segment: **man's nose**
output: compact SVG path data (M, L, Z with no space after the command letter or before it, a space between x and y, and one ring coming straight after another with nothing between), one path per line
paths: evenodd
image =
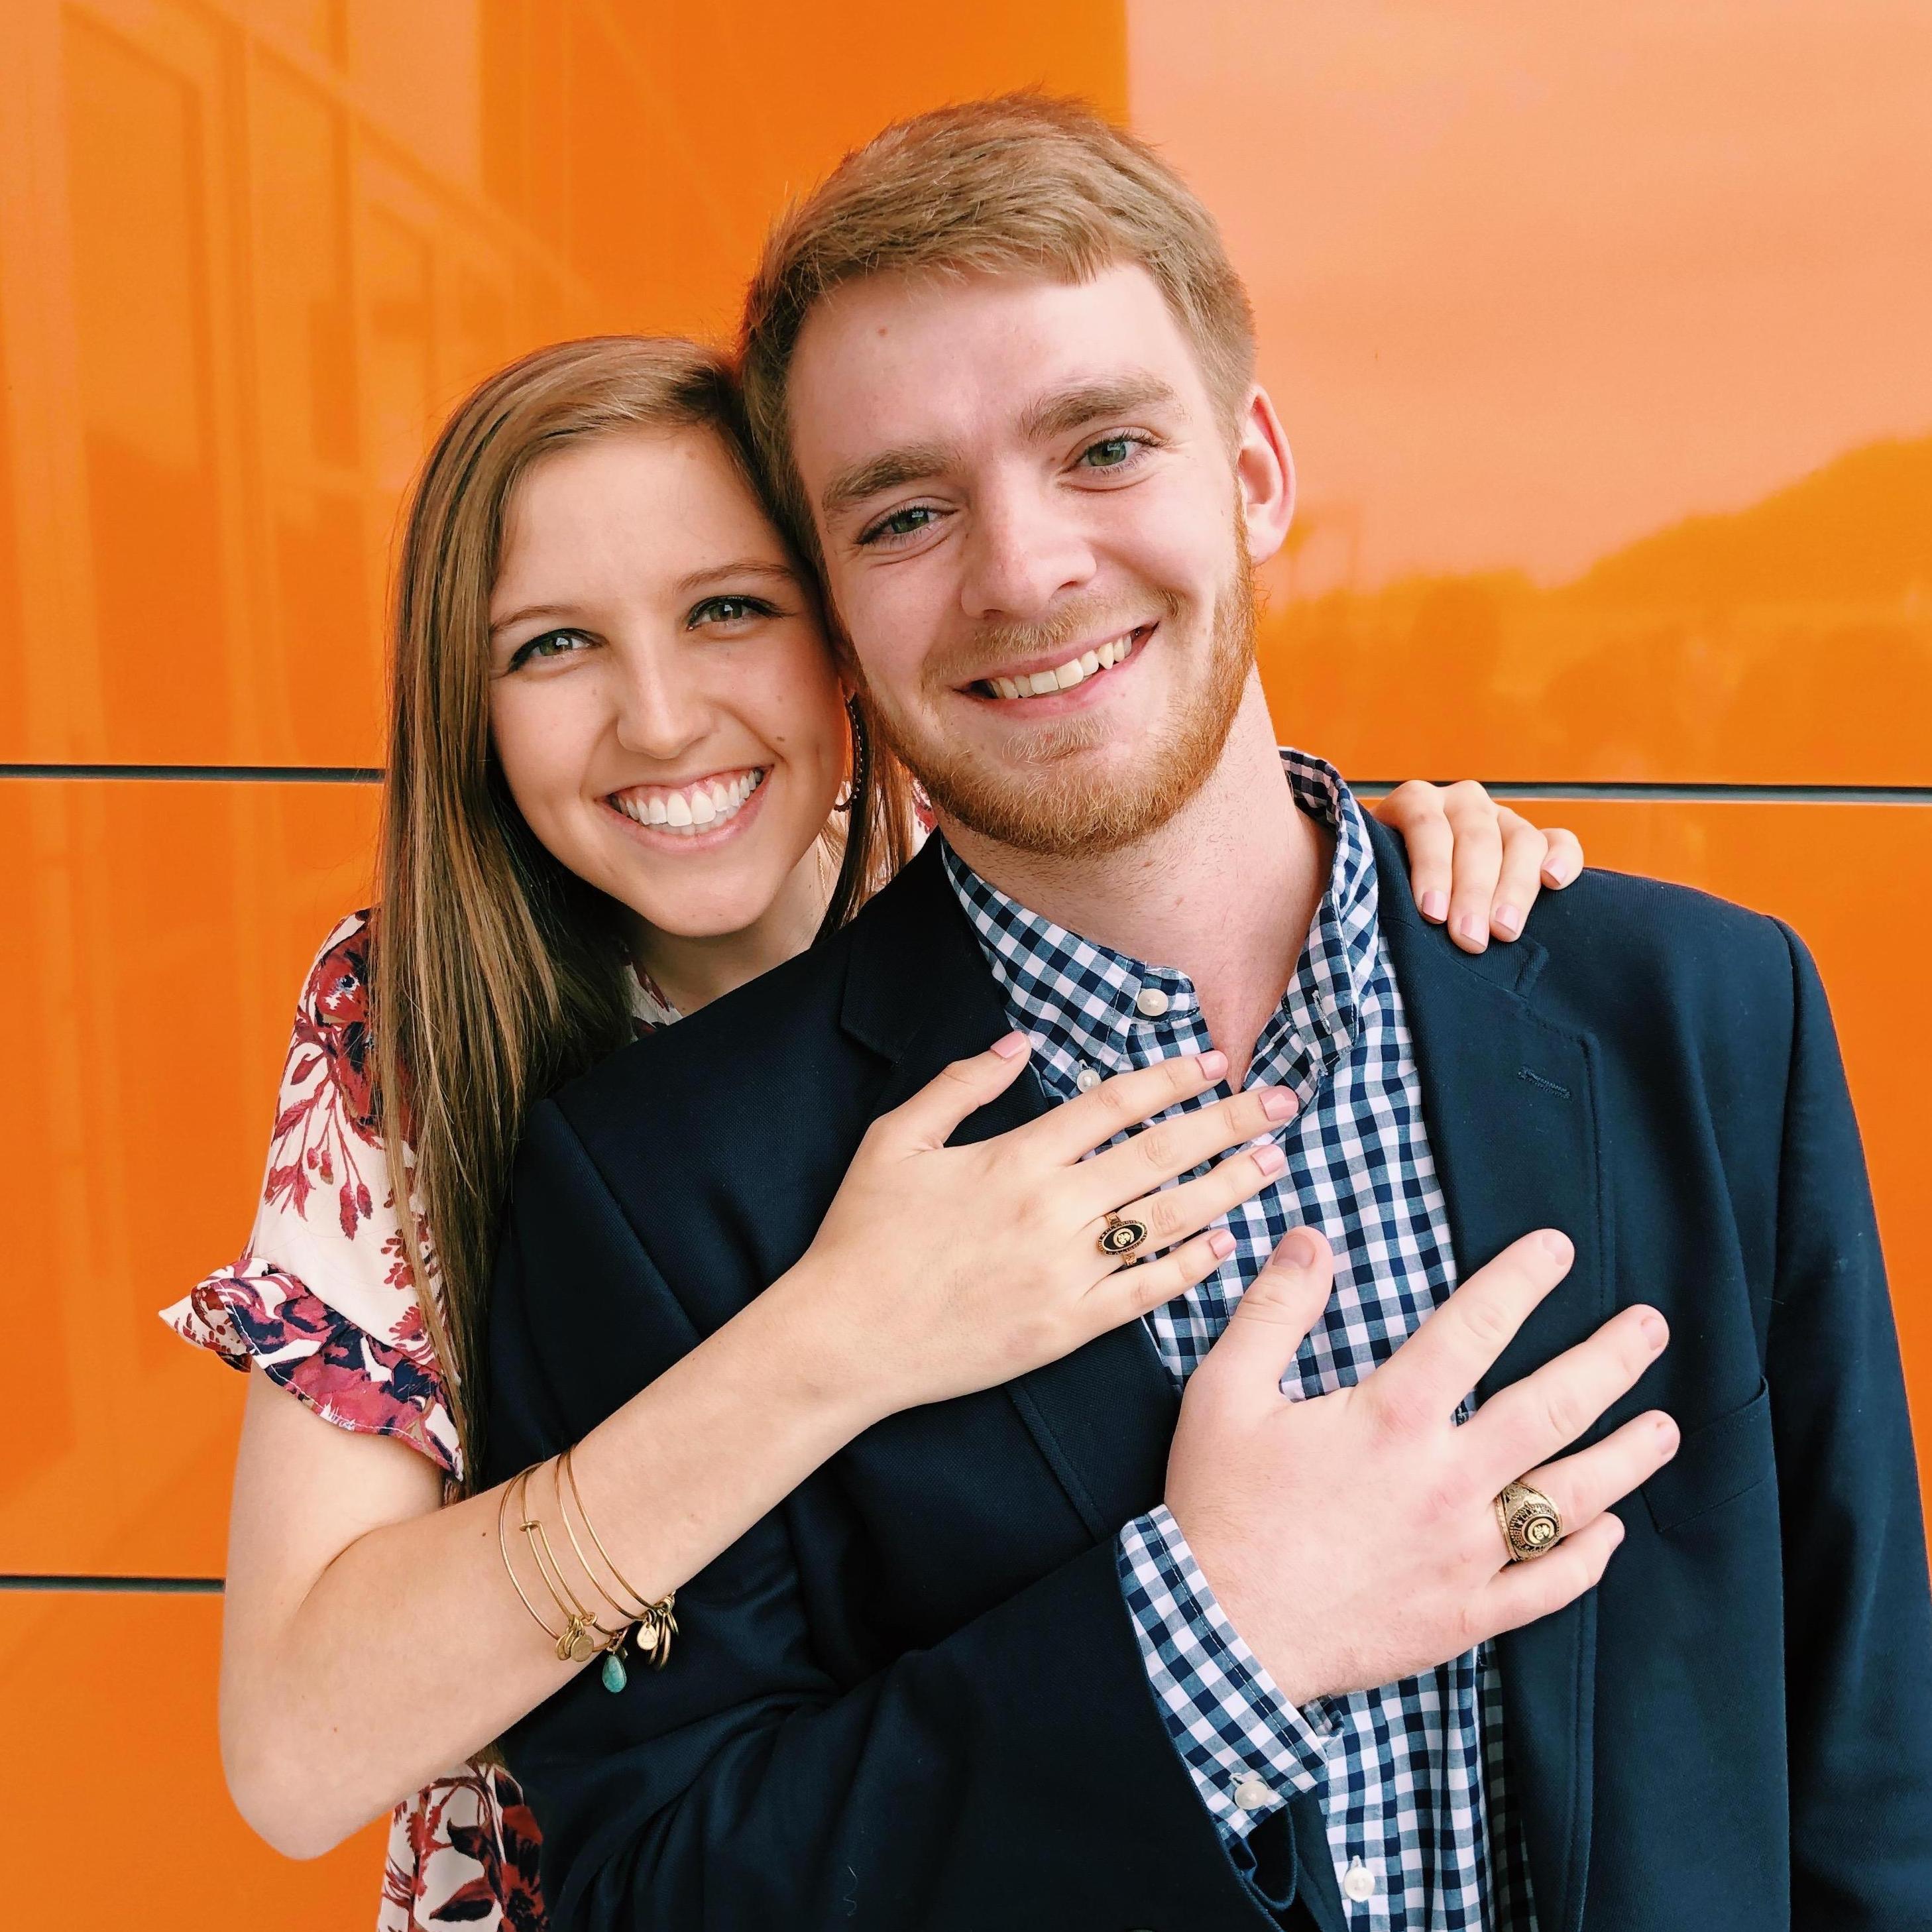
M977 621L1035 621L1066 592L1090 582L1096 568L1092 548L1078 521L1048 492L1016 484L981 491L974 502L966 530L961 596L964 615Z

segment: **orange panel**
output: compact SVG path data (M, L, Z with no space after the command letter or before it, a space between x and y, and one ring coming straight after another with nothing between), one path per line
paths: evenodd
M295 1002L314 950L338 916L364 902L376 795L366 786L0 781L0 850L21 862L0 934L0 1064L34 1107L8 1110L0 1151L0 1224L8 1228L8 1297L32 1296L36 1372L0 1420L0 1571L219 1575L223 1565L227 1476L243 1380L170 1335L154 1312L239 1250L248 1234Z
M988 0L959 34L882 36L871 16L838 8L697 8L666 0L442 0L400 12L306 0L14 0L1 42L42 112L20 116L14 139L43 199L0 197L0 256L14 278L27 262L66 261L28 332L0 346L74 502L43 506L13 594L0 487L0 600L49 613L59 655L33 670L34 704L4 702L20 681L13 664L0 678L0 760L370 765L379 760L381 596L400 499L437 419L488 369L542 340L597 331L727 329L765 223L788 196L891 116L938 101L1037 81L1125 109L1125 26L1121 0Z
M220 1605L214 1597L54 1592L0 1592L0 1700L8 1713L9 1748L0 1760L0 1791L14 1827L50 1865L40 1908L23 1918L78 1928L140 1925L147 1932L204 1932L214 1927L274 1927L278 1932L357 1932L374 1924L382 1884L386 1820L370 1826L325 1858L299 1864L280 1857L257 1838L235 1812L223 1781L215 1727Z
M1592 863L1688 884L1780 917L1799 932L1816 957L1832 1001L1866 1148L1913 1403L1922 1472L1932 1498L1932 1232L1926 1216L1925 1096L1932 1082L1932 808L1914 806L1603 802L1563 800L1516 802L1540 824L1568 824L1580 834Z

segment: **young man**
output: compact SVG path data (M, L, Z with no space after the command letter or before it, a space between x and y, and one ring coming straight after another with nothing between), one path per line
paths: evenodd
M778 228L751 296L747 397L775 493L815 562L878 724L932 794L944 836L840 938L611 1064L538 1113L499 1277L491 1442L500 1471L560 1449L797 1257L869 1120L1014 1024L1036 1042L1033 1072L969 1122L970 1140L1162 1054L1222 1049L1231 1081L1294 1089L1280 1178L1229 1222L1238 1248L1220 1274L1175 1304L1004 1390L891 1418L869 1432L683 1594L673 1668L613 1699L582 1679L508 1741L545 1829L546 1888L561 1925L681 1928L1487 1927L1500 1932L1924 1925L1932 1892L1932 1614L1898 1360L1855 1130L1816 975L1783 928L1693 894L1601 876L1540 907L1522 948L1465 957L1419 920L1380 836L1318 760L1277 751L1253 666L1251 566L1286 533L1293 470L1254 362L1246 302L1205 213L1148 152L1078 110L1022 100L949 110L887 130Z

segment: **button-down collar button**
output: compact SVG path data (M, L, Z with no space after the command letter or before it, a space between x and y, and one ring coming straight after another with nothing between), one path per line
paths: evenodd
M1143 986L1136 993L1134 1004L1139 1013L1149 1018L1160 1018L1168 1012L1170 1003L1168 995L1157 988Z
M1078 1091L1083 1094L1092 1092L1102 1084L1102 1076L1096 1069L1090 1065L1082 1064L1076 1077L1076 1084Z
M1348 1900L1358 1903L1366 1901L1373 1897L1376 1889L1376 1879L1358 1857L1352 1861L1342 1881L1342 1889Z
M1242 1777L1234 1786L1233 1796L1235 1804L1244 1810L1258 1810L1271 1804L1274 1794L1268 1784L1259 1777L1250 1773Z

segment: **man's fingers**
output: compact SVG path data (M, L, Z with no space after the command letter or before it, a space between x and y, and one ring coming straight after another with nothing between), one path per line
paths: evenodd
M1444 810L1455 838L1448 924L1452 938L1460 948L1473 953L1484 951L1489 944L1492 910L1502 868L1502 841L1498 828L1498 809L1480 784L1466 780L1448 788L1444 800Z
M1607 1512L1564 1540L1549 1553L1523 1562L1508 1564L1484 1588L1478 1600L1478 1626L1480 1636L1485 1638L1531 1623L1560 1610L1598 1584L1625 1532L1619 1517Z
M1581 1531L1654 1474L1676 1455L1681 1437L1673 1419L1659 1410L1634 1418L1591 1448L1526 1473L1519 1479L1546 1495L1556 1507L1567 1537Z
M1538 893L1549 842L1544 833L1517 813L1504 807L1499 811L1498 821L1502 844L1501 868L1490 914L1490 929L1495 937L1508 943L1519 938Z
M1023 1127L1013 1130L1012 1138L1027 1145L1031 1154L1052 1164L1070 1165L1139 1122L1211 1088L1226 1073L1226 1056L1216 1050L1202 1055L1178 1054L1105 1080L1090 1092L1078 1095ZM1248 1138L1267 1130L1258 1125Z
M1230 1321L1196 1374L1229 1375L1252 1381L1255 1388L1276 1392L1281 1377L1328 1303L1332 1288L1334 1256L1326 1239L1313 1228L1292 1228L1276 1246L1272 1257L1244 1294Z
M1448 918L1453 875L1454 834L1442 806L1441 789L1426 782L1412 780L1398 787L1375 806L1373 816L1401 833L1408 853L1413 900L1425 920L1440 925Z
M1161 1120L1133 1134L1120 1146L1107 1149L1082 1165L1081 1178L1096 1214L1118 1208L1193 1169L1226 1150L1269 1136L1294 1117L1298 1106L1293 1093L1285 1088L1259 1087Z
M1484 1402L1468 1426L1465 1440L1496 1486L1559 1455L1639 1381L1668 1344L1669 1328L1655 1310L1641 1306L1621 1311L1586 1339Z
M940 1148L970 1114L992 1101L1012 1083L1028 1059L1031 1044L1024 1032L1012 1031L984 1052L950 1063L909 1100L880 1118L873 1130L910 1151Z
M1527 1316L1568 1273L1574 1255L1569 1238L1555 1229L1542 1229L1520 1238L1460 1286L1361 1386L1371 1400L1426 1422L1445 1419L1497 1360Z

